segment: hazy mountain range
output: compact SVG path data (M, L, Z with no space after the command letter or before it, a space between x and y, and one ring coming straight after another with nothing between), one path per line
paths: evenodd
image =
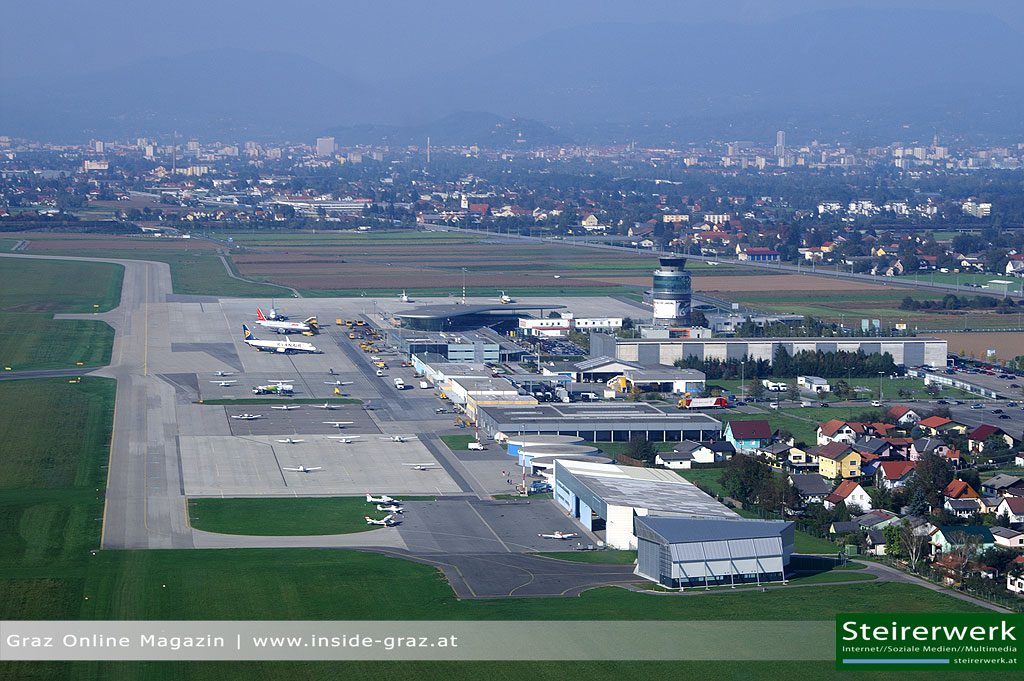
M549 33L479 60L468 54L462 63L404 78L364 80L340 64L324 65L301 56L269 51L216 50L136 61L108 71L41 82L15 79L0 83L0 133L63 140L179 133L229 139L307 139L330 131L342 144L358 142L421 143L429 135L436 144L456 143L498 147L580 141L682 142L707 137L767 139L780 127L794 140L847 135L860 140L890 140L903 133L928 138L933 131L1009 138L1024 133L1024 36L994 19L947 11L819 11L783 21L753 25L726 24L595 25Z

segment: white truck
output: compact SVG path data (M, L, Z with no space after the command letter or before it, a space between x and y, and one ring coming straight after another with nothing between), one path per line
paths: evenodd
M394 385L397 390L404 390L405 388L404 380L401 378L394 378Z
M419 388L422 389L430 389L431 386L430 386L429 382L425 380L421 380L420 382L419 380Z
M467 450L481 451L485 450L485 446L480 442L476 441L472 441L467 444Z

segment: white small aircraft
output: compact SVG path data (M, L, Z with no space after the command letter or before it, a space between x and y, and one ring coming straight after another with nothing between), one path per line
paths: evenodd
M561 540L567 540L579 537L578 533L569 533L558 531L550 534L539 534L538 536L542 538Z
M325 404L319 405L313 405L313 407L318 409L333 410L338 408L338 406L327 402L323 403Z
M405 443L411 441L412 439L411 437L402 435L392 435L378 438L385 441L389 441L399 443Z
M378 504L376 507L378 511L386 511L392 513L402 514L404 512L402 505L392 504Z
M282 467L281 470L284 471L305 473L309 473L322 470L322 467L306 467L301 465L296 467Z
M349 385L355 383L352 381L344 381L336 380L334 381L324 381L324 384L327 385L342 386Z
M209 382L217 385L221 387L228 387L238 382L235 380L230 380L226 381L211 381Z
M382 519L375 519L369 516L363 516L368 525L376 525L388 527L393 527L400 523L391 515L389 515Z
M233 373L229 371L217 370L219 371L214 372L214 375L220 377L224 377L233 375Z
M335 440L342 444L348 444L352 443L357 440L361 436L328 436L328 439Z
M348 425L352 425L354 422L330 421L332 422L323 422L324 424L332 426L341 429Z
M271 407L271 409L278 410L291 410L298 409L301 407L298 405L276 405Z
M231 418L241 420L255 420L263 417L261 415L244 413L237 415L232 415Z
M414 470L422 471L433 470L438 467L430 463L407 463L402 465L410 466Z
M516 302L513 298L506 294L506 292L502 290L500 293L500 297L496 299L499 303L504 304L510 304Z
M298 439L287 438L283 439L278 439L277 442L287 444L293 444L305 442L306 441L302 439Z
M384 494L376 497L368 493L367 492L366 499L367 503L394 503L399 502L399 500Z
M710 266L718 266L720 263L716 261L707 261L707 264Z
M411 298L407 295L407 291L403 290L401 295L399 298L400 302L407 303L413 302Z

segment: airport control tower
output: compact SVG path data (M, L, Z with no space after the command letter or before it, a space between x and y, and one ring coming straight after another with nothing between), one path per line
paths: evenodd
M660 267L654 271L652 296L653 310L653 322L655 326L676 327L689 327L691 320L691 274L685 270L686 257L662 257L660 261Z

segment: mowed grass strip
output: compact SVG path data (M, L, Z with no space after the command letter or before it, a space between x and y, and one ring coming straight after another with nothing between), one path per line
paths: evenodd
M71 261L40 260L27 258L5 258L0 258L0 312L18 312L77 313L110 310L118 305L123 277L123 267L114 264Z
M7 313L0 316L0 365L16 370L33 370L67 368L78 366L94 367L109 365L115 333L107 323L97 320L54 320L48 314Z
M195 498L188 501L189 522L194 529L227 534L274 536L325 535L354 533L380 528L366 524L364 517L382 518L388 513L377 511L376 504L367 503L364 497L330 497L322 498Z

